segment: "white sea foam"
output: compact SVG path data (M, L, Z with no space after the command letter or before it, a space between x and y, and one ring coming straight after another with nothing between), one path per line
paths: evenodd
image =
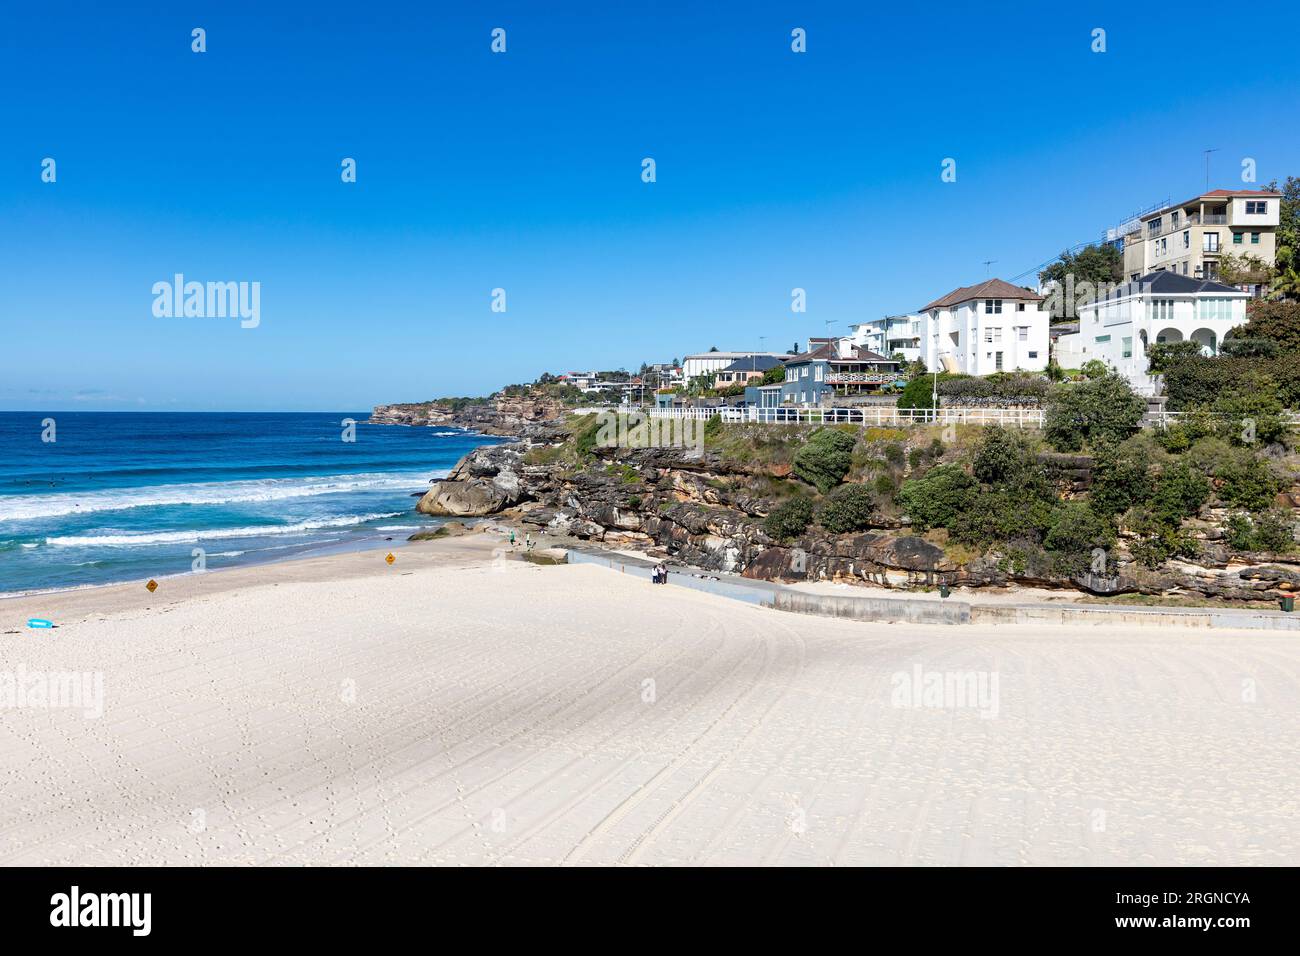
M215 505L270 501L366 490L417 490L427 485L430 479L445 477L448 469L407 473L396 472L272 479L257 479L209 483L178 484L54 494L0 496L0 521L27 521L35 519L154 506L185 505Z
M45 538L47 545L69 547L112 546L127 547L154 544L182 543L213 539L252 538L280 535L304 534L316 530L353 526L370 521L397 516L402 512L391 512L362 515L353 515L299 522L294 524L161 532L134 534L63 536Z

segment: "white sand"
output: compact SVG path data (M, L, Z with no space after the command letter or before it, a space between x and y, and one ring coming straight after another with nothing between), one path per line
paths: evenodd
M672 586L662 588L594 566L543 567L485 559L492 540L477 536L403 548L390 569L379 551L166 581L156 596L135 585L1 602L0 643L0 670L102 671L105 714L87 720L78 709L0 709L0 864L557 864L1299 864L1300 851L1300 641L1287 635L1205 630L875 625L783 614ZM977 670L999 679L996 717L968 708L916 709L892 706L892 674ZM62 626L42 633L21 627L28 616L52 617Z

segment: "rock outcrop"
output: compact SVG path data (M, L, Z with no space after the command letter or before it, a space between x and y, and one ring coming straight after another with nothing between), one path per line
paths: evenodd
M553 399L517 397L496 397L480 401L452 403L445 401L375 406L368 421L372 424L455 427L495 436L517 437L546 442L554 438L567 410L565 406Z

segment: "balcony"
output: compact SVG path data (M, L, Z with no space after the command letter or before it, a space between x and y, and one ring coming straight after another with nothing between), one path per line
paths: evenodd
M884 372L831 372L826 377L826 382L831 385L852 384L882 385L892 381L898 377L898 373Z

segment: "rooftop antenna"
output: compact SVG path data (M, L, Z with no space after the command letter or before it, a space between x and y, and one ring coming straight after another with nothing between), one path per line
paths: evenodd
M986 279L989 275L989 267L993 264L997 263L999 260L986 260L982 263L986 266Z
M1205 189L1208 194L1210 187L1210 155L1214 152L1219 151L1219 148L1209 148L1204 150L1206 166L1206 184Z

